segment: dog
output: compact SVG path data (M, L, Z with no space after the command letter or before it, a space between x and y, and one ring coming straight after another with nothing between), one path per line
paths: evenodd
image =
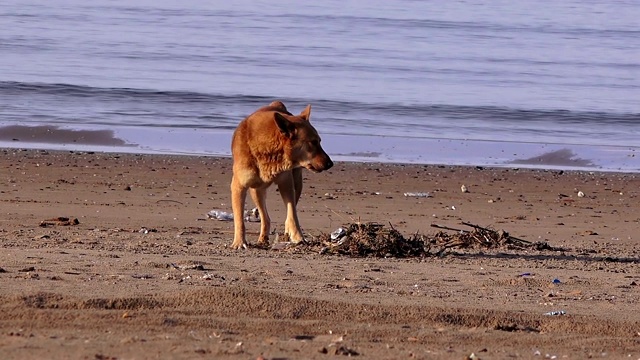
M310 122L311 104L298 115L292 115L281 101L275 101L259 109L241 122L234 132L231 145L233 164L233 174L231 184L231 192L234 221L234 237L231 248L238 249L247 247L244 219L244 208L247 190L258 208L261 224L257 245L261 247L269 247L270 220L266 204L267 189L273 183L277 184L281 196L286 206L287 212L284 230L292 243L299 243L304 241L296 210L303 186L302 175L302 168L306 168L314 172L321 172L329 169L333 166L333 162L321 146L321 138Z

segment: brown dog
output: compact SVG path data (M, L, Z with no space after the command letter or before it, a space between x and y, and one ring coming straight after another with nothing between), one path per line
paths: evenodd
M262 107L242 121L234 132L232 141L233 175L231 184L232 202L234 218L234 237L232 249L246 248L245 226L243 217L246 194L248 190L259 211L261 222L261 228L258 242L259 246L267 246L270 229L270 220L266 205L267 188L274 182L278 185L279 190L287 209L287 215L284 229L291 242L298 243L304 240L300 227L296 211L296 206L302 190L302 167L318 173L332 167L333 163L320 144L321 139L309 120L311 107L307 106L300 115L295 116L288 112L284 104L279 101L274 101L266 107Z

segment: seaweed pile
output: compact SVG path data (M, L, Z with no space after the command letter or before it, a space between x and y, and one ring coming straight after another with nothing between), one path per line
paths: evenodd
M344 228L341 228L329 235L324 234L320 240L324 247L322 252L352 256L353 257L419 257L428 255L429 249L425 247L426 241L422 235L416 234L408 238L406 238L398 231L391 226L386 228L383 224L373 223L353 223Z
M329 234L323 234L307 244L306 248L316 250L323 254L334 254L355 257L391 257L396 258L442 256L450 249L483 249L512 250L561 251L562 249L553 247L545 242L531 242L512 236L504 230L495 230L491 228L478 226L467 222L461 223L471 228L470 230L459 229L433 224L431 226L442 230L431 236L417 233L406 238L390 224L388 227L378 223L352 223Z
M542 250L558 251L563 250L551 246L545 242L531 242L512 236L507 232L503 230L495 230L489 227L484 227L465 222L461 224L472 228L472 230L457 229L435 224L430 225L435 228L451 231L456 231L453 234L441 231L435 234L431 240L433 244L442 248L438 252L443 252L448 249L452 248L475 249L483 248L488 249L528 250L544 251Z

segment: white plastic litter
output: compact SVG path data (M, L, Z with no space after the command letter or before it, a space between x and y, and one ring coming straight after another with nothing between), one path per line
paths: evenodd
M221 221L233 221L234 217L232 213L227 212L220 210L214 209L207 213L207 217L211 219L215 219ZM251 222L260 222L260 217L259 212L257 208L253 208L253 209L245 211L244 216L244 220Z
M233 221L234 217L233 218L233 214L220 210L212 210L206 214L209 218L218 220L223 221Z
M406 197L423 197L427 198L432 196L431 195L429 192L405 192L404 195Z

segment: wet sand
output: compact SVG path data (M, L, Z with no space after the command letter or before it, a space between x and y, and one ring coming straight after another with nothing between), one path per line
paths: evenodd
M356 221L389 224L404 234L436 234L432 224L461 229L461 221L502 229L523 240L547 242L561 250L453 249L440 257L410 258L357 258L298 251L252 249L230 251L233 223L206 219L210 209L231 211L228 191L232 166L229 158L46 151L8 149L2 151L0 193L2 207L0 269L0 359L58 358L125 359L159 358L318 359L342 355L376 358L462 359L473 354L480 358L588 358L640 358L640 313L640 249L638 245L640 178L638 174L342 162L324 174L305 173L305 186L298 210L306 237L315 237ZM270 189L268 201L276 232L283 230L284 208L275 188ZM78 219L78 224L65 226L53 221L41 227L42 221L59 217ZM249 223L249 241L255 242L259 224ZM404 197L404 192L430 192L431 198ZM566 315L544 315L553 311L564 311Z
M0 141L53 144L72 144L102 146L124 146L127 144L122 140L114 137L114 132L110 130L85 130L65 129L54 126L32 126L13 125L9 126L0 127Z

